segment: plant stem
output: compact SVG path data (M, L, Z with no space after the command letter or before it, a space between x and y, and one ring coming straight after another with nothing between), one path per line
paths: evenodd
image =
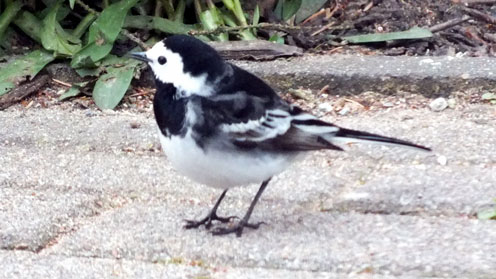
M276 30L281 31L286 33L291 30L299 30L303 28L299 26L289 26L281 24L262 23L255 25L236 26L232 27L220 26L213 30L200 30L202 31L193 30L187 32L191 35L211 35L218 34L226 32L236 32L252 28L260 28Z
M184 20L184 14L186 5L186 1L184 0L179 0L176 7L174 15L174 21L182 23Z
M131 15L126 17L123 27L126 28L133 28L149 30L157 30L165 33L174 34L186 34L195 28L193 25L188 25L176 22L163 18L148 16L133 16Z
M200 0L194 0L194 6L198 22L200 22L201 14L203 10L202 7Z
M144 49L148 49L148 48L145 43L138 38L131 34L130 32L123 28L122 30L121 28L121 33L127 37L129 39L137 43ZM90 14L92 14L97 17L101 14L87 5L81 0L75 0L77 4L81 6L84 9ZM134 27L137 28L144 28L140 26L141 27ZM88 17L87 15L85 18ZM128 18L127 16L126 19ZM132 26L127 26L130 27Z
M35 16L31 13L27 11L22 11L13 21L13 23L17 26L26 34L34 40L40 43L41 41L40 35L41 33L42 22Z
M162 3L166 12L168 20L174 20L174 8L173 4L171 0L162 0Z
M76 3L79 5L85 10L89 13L92 13L97 15L101 14L87 5L81 0L75 0L75 4Z
M122 28L121 33L131 40L139 45L143 50L147 50L151 48L150 47L140 39L135 36L125 29L123 29Z
M109 5L109 0L103 0L103 7L104 9L108 7Z
M246 19L243 12L240 1L238 0L234 0L234 13L241 25L242 26L246 26L247 24Z
M8 3L4 12L0 14L0 39L2 39L4 33L7 28L11 22L24 5L22 1L13 1L15 2Z
M72 35L77 38L81 38L81 37L94 20L96 20L97 16L96 14L92 13L88 13L79 23L74 30L73 29Z
M163 9L162 2L157 0L156 0L155 5L154 16L159 17L163 16L162 15L162 7Z

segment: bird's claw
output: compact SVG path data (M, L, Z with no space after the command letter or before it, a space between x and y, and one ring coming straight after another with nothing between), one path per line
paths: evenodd
M253 229L258 229L262 224L266 224L265 222L251 223L246 222L242 220L242 221L239 222L232 226L226 227L221 227L215 228L212 232L213 235L224 235L232 233L235 233L237 237L241 237L244 228L247 227Z
M206 229L210 229L212 226L212 221L218 221L222 223L226 223L230 222L234 219L235 219L239 218L236 216L220 217L215 213L211 213L204 218L198 221L194 220L186 220L185 219L186 223L184 226L185 229L188 229L197 228L202 225L204 225Z

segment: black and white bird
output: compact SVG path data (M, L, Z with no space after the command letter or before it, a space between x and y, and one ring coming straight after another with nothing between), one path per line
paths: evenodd
M407 141L339 127L331 123L323 121L280 98L270 86L254 75L222 59L216 51L206 43L187 35L175 35L157 43L146 52L133 53L131 57L148 63L155 77L157 91L153 103L161 143L164 151L172 165L181 173L197 182L224 190L207 217L197 221L187 220L185 228L197 228L203 224L209 230L213 221L228 222L232 221L233 217L219 217L216 211L229 188L257 183L262 183L244 217L236 223L225 226L218 226L211 232L215 235L234 233L240 237L245 227L256 229L261 223L249 223L249 219L258 200L272 177L282 172L304 152L323 149L343 150L341 146L351 142L373 142L406 146L428 151L431 149Z

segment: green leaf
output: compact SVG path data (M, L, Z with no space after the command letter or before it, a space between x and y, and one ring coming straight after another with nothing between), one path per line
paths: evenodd
M2 39L4 35L4 33L7 29L12 20L14 20L17 14L21 9L24 4L22 1L11 1L5 8L5 10L1 13L0 14L0 39Z
M120 32L124 23L125 18L129 9L139 1L137 0L123 0L109 6L105 9L102 12L96 21L94 21L90 27L89 36L89 41L96 42L100 45L107 43L112 44L115 40Z
M69 4L71 9L74 9L75 0L69 0Z
M269 39L269 41L277 43L284 44L284 38L276 34L273 34Z
M83 77L92 76L99 76L100 74L103 70L101 67L93 67L95 68L89 67L85 67L83 68L75 69L79 76Z
M140 62L124 58L119 58L111 55L101 62L105 64L107 63L111 64L107 68L107 73L101 76L96 83L93 92L93 98L97 106L101 109L112 109L116 107L122 99L126 92L132 80L135 67L140 63Z
M406 39L418 39L431 37L433 36L432 32L424 28L414 27L409 30L405 31L385 33L378 33L374 34L358 35L342 37L345 40L351 43L355 43L357 44L362 43L379 42L395 40Z
M496 100L496 94L494 93L484 93L481 97L482 100Z
M68 41L69 43L81 45L81 40L64 30L60 25L61 24L56 24L56 32L62 37Z
M311 1L302 1L301 7L299 8L297 14L296 12L295 23L299 23L303 21L323 7L327 1L328 0L315 0Z
M80 87L78 86L74 86L74 85L71 87L65 92L60 96L59 96L58 100L61 101L69 98L74 97L80 94Z
M29 12L24 10L21 11L21 12L17 14L16 18L14 19L13 23L18 27L27 35L37 42L41 43L41 40L40 36L42 27L42 23L36 16Z
M67 17L67 16L71 11L70 9L65 6L60 6L57 12L56 19L57 22L60 22ZM56 2L58 1L55 1L52 5L48 5L47 8L44 9L40 11L35 12L34 16L35 15L38 18L44 18L49 14L51 10L57 3ZM57 0L60 1L62 0Z
M71 56L81 49L81 44L74 44L68 41L70 40L73 41L58 23L56 18L61 2L57 2L57 4L52 7L47 15L43 21L43 25L41 31L41 42L44 48L48 50L53 50L57 54L61 54L67 56Z
M209 9L200 13L199 19L204 29L209 30L214 30L219 26L223 25L223 20L220 15L218 11L215 9ZM222 41L228 41L228 34L225 33L217 35L216 35L211 36L217 39L215 40Z
M150 30L157 30L165 33L172 34L185 34L196 28L192 25L184 24L159 17L147 16L134 16L130 15L125 18L124 27L129 28L134 28Z
M496 207L491 208L482 210L477 213L477 218L483 220L496 219Z
M215 30L218 26L222 24L218 14L214 11L210 10L206 10L200 13L200 20L205 30Z
M219 11L221 11L221 15L224 22L227 26L234 27L238 26L237 22L236 21L238 20L233 13L226 9L223 9ZM256 38L252 29L245 29L237 32L239 36L240 36L242 40L255 40ZM228 40L228 38L226 35L226 40Z
M123 26L128 10L138 2L138 0L122 0L111 5L104 9L98 18L91 25L89 29L88 44L79 52L73 57L73 61L71 61L71 66L75 68L85 66L89 64L94 63L102 59L109 54L113 46L115 40L119 34Z
M232 1L234 0L222 0L223 4L230 10L234 10L235 6L234 2Z
M0 96L6 93L16 86L19 82L24 81L27 77L32 78L33 77L50 62L54 60L54 56L48 52L36 50L28 54L11 61L5 65L0 66Z
M184 21L184 14L186 6L186 1L184 0L179 0L177 3L174 14L174 22L181 23Z
M109 53L113 46L108 44L101 46L97 45L95 42L91 42L84 47L77 53L73 57L71 61L71 67L75 68L88 67L96 67L96 63L100 59L95 59L98 57L105 57Z
M222 11L221 15L224 22L227 26L234 27L238 26L236 22L236 19L234 15L227 10L222 10Z
M302 0L279 0L274 11L274 13L278 18L283 20L287 20L297 13L299 9L302 4Z
M254 10L252 21L253 26L254 25L258 25L260 17L260 13L258 4L257 4Z

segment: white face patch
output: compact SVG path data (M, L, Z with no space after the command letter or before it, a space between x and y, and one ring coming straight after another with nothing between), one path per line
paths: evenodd
M184 66L182 57L177 53L173 52L165 47L164 43L160 41L153 46L150 50L146 51L146 57L152 61L147 64L149 64L156 78L165 83L171 83L180 91L182 91L182 96L186 97L194 94L202 96L208 96L212 95L213 91L212 87L206 83L207 75L205 74L198 76L193 76L190 74L184 72ZM162 65L158 62L160 56L166 57L166 62Z

